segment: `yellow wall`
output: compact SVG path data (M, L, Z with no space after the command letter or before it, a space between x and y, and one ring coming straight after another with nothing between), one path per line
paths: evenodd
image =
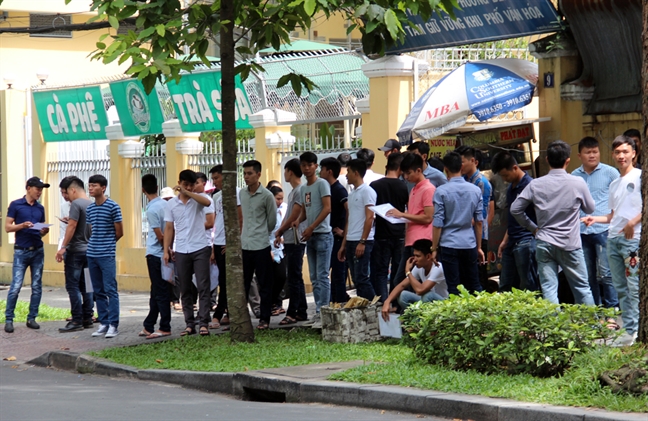
M340 39L347 39L347 22L342 15L338 14L331 15L328 20L323 13L313 18L313 22L311 27L309 30L299 31L299 38L304 39L309 39L313 41L328 43L331 38ZM351 32L351 38L355 40L360 40L361 36L360 32L357 29ZM325 41L319 41L315 39L317 37L324 37Z
M583 130L582 137L591 136L597 139L600 143L601 157L601 161L610 165L614 166L615 164L612 158L611 147L614 138L622 134L628 129L633 128L640 130L643 126L641 114L637 113L629 113L625 114L604 115L594 116L583 116Z

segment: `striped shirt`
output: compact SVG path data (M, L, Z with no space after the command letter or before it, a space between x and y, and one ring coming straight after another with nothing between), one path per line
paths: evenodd
M103 204L99 205L93 203L88 206L86 213L86 217L87 223L91 225L92 233L88 243L87 257L114 257L116 249L116 236L115 223L122 222L122 216L120 207L117 203L108 198Z
M600 163L589 175L582 166L572 171L572 175L580 177L584 179L595 203L595 212L591 215L598 216L602 216L610 213L610 208L608 204L609 192L609 187L612 182L620 177L619 171L613 167ZM580 232L587 235L603 233L609 229L609 224L596 223L587 228L584 223L580 223ZM581 218L587 215L581 211Z

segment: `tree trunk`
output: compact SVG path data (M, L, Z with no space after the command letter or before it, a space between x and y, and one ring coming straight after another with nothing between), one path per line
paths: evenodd
M641 343L648 344L648 271L646 267L648 263L648 0L643 0L643 8L642 55L643 59L641 72L643 91L642 103L643 109L643 123L642 150L641 154L643 163L642 172L642 196L643 200L642 223L642 228L640 246L640 254L639 307L640 312L638 338Z
M235 106L235 93L234 24L234 9L233 0L221 0L221 20L231 22L222 26L220 33L221 48L222 102L223 174L223 210L226 235L226 258L227 300L230 319L231 338L232 342L254 342L254 333L249 315L243 279L241 242L236 199L237 173L237 156Z

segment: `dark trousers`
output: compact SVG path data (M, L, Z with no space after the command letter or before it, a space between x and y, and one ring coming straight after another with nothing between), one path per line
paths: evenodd
M374 244L371 256L370 275L371 283L376 294L380 296L383 303L389 295L389 290L394 288L396 284L401 283L396 278L397 271L400 264L404 245L404 238L396 239L382 239L374 240Z
M242 250L243 270L244 282L246 293L248 297L253 277L256 273L256 277L260 298L260 320L269 323L271 316L272 288L273 285L272 260L270 252L270 246L260 250Z
M176 267L178 276L180 283L182 305L185 321L187 327L194 328L196 324L193 307L197 293L199 302L198 321L200 327L208 327L210 320L211 291L210 288L210 263L211 247L206 247L197 251L190 253L180 253L176 252ZM195 273L197 286L193 287L192 277Z
M287 282L289 293L289 303L286 315L294 318L298 318L303 320L307 320L307 305L303 275L303 258L306 246L305 244L284 244L284 249L287 272Z
M334 236L330 262L331 274L330 276L331 280L331 302L342 303L347 302L350 298L346 291L347 263L346 261L342 262L337 257L342 241L341 237Z
M478 273L478 254L476 248L468 249L457 249L442 247L440 250L440 260L443 266L443 270L448 288L448 294L459 294L457 287L461 284L470 292L477 292L482 291Z
M160 320L159 327L161 331L168 332L172 331L170 323L171 319L170 298L168 283L162 278L161 263L161 258L153 255L147 255L146 257L149 276L151 283L151 287L149 303L149 312L143 323L144 329L149 332L154 332L154 328L159 314Z
M86 293L86 287L84 270L88 267L85 253L66 251L64 257L65 288L68 293L70 301L72 318L74 323L82 323L83 320L91 320L93 315L93 309L94 305L92 293Z
M405 269L407 261L413 254L413 250L412 246L405 246L402 250L401 258L394 280L395 284L399 284L401 282L405 279Z
M226 257L223 252L226 246L214 245L213 250L215 260L219 270L219 279L218 294L217 305L213 317L220 321L225 313L227 312L227 297L226 274Z
M359 241L348 241L346 247L346 258L353 281L356 287L357 296L370 300L374 299L375 292L371 284L369 271L370 269L370 262L373 245L373 241L366 241L364 254L359 258L356 257L356 249L359 244Z
M287 277L286 259L285 257L278 263L272 260L273 277L272 300L272 305L281 307L283 299L282 298L282 292L283 292Z

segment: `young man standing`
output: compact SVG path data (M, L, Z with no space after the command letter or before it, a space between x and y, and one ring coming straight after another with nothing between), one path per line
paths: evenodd
M342 152L344 153L339 154L337 158L338 163L339 162L341 166L340 175L338 176L338 180L348 193L351 189L346 178L347 168L348 163L350 162L352 158L350 154L346 152Z
M108 181L103 175L94 175L89 178L88 186L90 195L96 201L89 205L86 212L87 223L91 229L91 233L86 254L93 288L93 295L97 305L98 318L100 325L99 329L92 334L93 337L104 336L109 339L118 335L119 315L120 310L118 289L116 277L116 243L123 235L122 216L120 206L105 195Z
M395 139L388 139L383 147L377 149L385 153L384 154L385 158L388 158L391 154L400 153L402 147L399 141Z
M243 272L246 294L248 296L253 277L255 272L261 301L259 322L257 329L268 329L271 316L272 296L272 286L273 282L271 249L268 239L276 225L277 208L273 194L262 186L259 181L262 169L261 163L255 160L243 163L244 179L247 188L241 189L240 198L243 217L242 237L242 250Z
M389 321L390 305L395 299L403 311L412 304L419 301L426 302L445 300L448 296L448 291L442 267L434 263L432 259L432 241L428 239L419 239L413 245L413 256L408 259L406 265L406 278L394 288L393 288L389 296L384 302L382 308L382 316L385 321Z
M284 239L284 248L287 270L287 280L289 292L289 303L285 318L278 324L283 325L293 324L299 321L304 321L308 320L307 305L303 275L303 258L306 246L305 242L301 242L301 235L305 225L305 221L297 227L292 226L299 219L303 206L301 200L301 181L302 173L299 160L294 157L284 165L284 180L291 185L292 189L288 196L287 205L287 212L282 224L275 234L275 241L277 245L282 235Z
M302 241L307 241L307 253L310 275L316 307L316 313L311 321L314 327L321 325L320 308L329 304L330 294L329 270L333 241L333 237L330 223L331 201L330 183L316 176L317 164L317 156L311 152L306 152L300 155L300 164L302 172L306 178L307 182L301 189L301 200L304 205L299 221L307 220L307 225L302 234Z
M393 289L398 281L395 277L400 263L405 241L405 224L393 224L378 216L375 220L375 227L374 246L371 258L371 282L376 294L381 296L381 301L385 301L388 295L389 288ZM385 178L372 182L370 186L376 193L376 205L391 204L397 211L404 212L409 198L407 187L400 178L402 172L399 166L403 160L403 155L399 153L392 153L387 157L386 174Z
M619 306L618 298L612 282L606 250L608 234L608 226L603 224L595 224L588 227L581 222L580 232L583 252L587 269L589 285L596 305L603 305L607 308L613 308ZM595 203L595 210L592 216L600 216L607 215L610 209L608 203L610 183L619 178L619 171L612 167L600 162L599 141L592 137L585 137L578 143L579 155L582 165L571 174L582 178L586 183ZM587 216L582 211L581 217Z
M143 323L143 330L140 335L150 339L171 335L171 310L169 304L171 298L168 283L162 277L162 258L164 254L164 231L165 225L164 216L167 203L158 196L157 178L152 174L147 174L142 177L142 190L148 201L146 212L148 224L148 230L146 242L146 259L151 285L149 304L149 312ZM160 318L159 331L154 330L159 314Z
M87 294L84 270L88 267L86 255L89 239L91 234L87 221L87 209L92 203L86 195L83 181L75 177L71 178L66 178L64 184L60 184L61 190L65 190L68 197L71 202L66 232L55 258L57 262L64 262L65 285L70 299L72 320L64 327L59 328L59 332L71 332L78 331L94 326L92 321L94 304L92 292Z
M384 177L384 175L376 173L372 170L373 162L374 164L375 154L372 150L365 148L361 148L356 154L357 158L365 161L367 169L364 178L364 183L368 185L375 181Z
M469 292L482 291L478 274L478 264L484 261L484 255L480 245L483 215L482 192L478 187L465 181L461 175L462 160L460 155L454 151L446 154L443 159L449 182L437 188L434 197L433 248L432 258L436 263L438 255L443 265L443 270L450 294L458 294L457 286L461 283Z
M428 239L432 238L432 225L434 210L433 203L433 199L436 189L423 174L423 168L424 162L420 155L410 153L404 155L403 159L400 165L402 175L407 182L414 185L409 194L407 212L403 212L397 209L391 209L386 215L407 219L405 238L405 247L403 248L399 266L395 276L396 280L402 280L405 276L405 266L407 261L412 255L412 247L415 241L419 239Z
M175 241L175 255L176 269L180 285L182 305L186 327L181 336L196 334L195 326L196 324L193 306L196 299L193 290L192 277L195 273L199 305L199 333L203 336L209 335L210 310L211 306L210 275L209 263L211 252L211 246L207 244L205 236L205 215L214 213L211 200L204 195L193 192L197 177L195 172L190 170L184 170L179 173L179 182L173 189L180 194L167 202L164 216L165 226L163 238L164 250L162 259L166 266L170 260L171 248Z
M363 181L367 167L365 162L360 159L355 159L349 162L347 177L349 183L355 187L348 197L348 209L344 237L337 256L340 261L347 261L353 281L356 287L358 296L370 300L374 298L375 292L371 283L369 274L371 254L373 248L374 226L373 228L374 214L370 207L376 205L376 192Z
M502 259L502 270L500 276L499 291L503 292L510 291L514 288L523 290L536 291L540 289L535 255L536 251L536 241L533 234L520 225L509 211L507 230L498 249L498 257ZM496 154L493 158L491 165L493 173L498 175L506 182L510 184L506 192L507 207L509 207L532 180L530 176L520 169L514 157L509 152L503 151ZM525 211L528 218L536 224L535 207L529 206Z
M341 167L338 161L333 158L324 158L320 164L320 177L329 182L331 191L331 209L330 220L333 236L333 248L331 254L330 264L331 272L331 301L338 303L343 303L348 301L349 297L346 291L347 262L338 260L338 252L342 244L348 209L348 192L338 180Z
M547 148L547 160L551 169L548 175L532 180L511 206L510 211L519 223L537 238L536 257L538 264L539 277L544 298L553 303L558 303L558 282L559 266L563 269L577 304L595 305L587 278L587 271L581 245L579 219L581 210L589 214L595 210L595 203L583 179L567 174L566 169L570 162L571 147L566 143L559 140L550 143ZM525 211L532 204L535 208L537 224L528 217Z
M428 143L424 141L417 141L419 142L414 142L408 147L408 151L419 156L423 159L423 176L430 181L431 184L435 187L439 187L439 186L447 183L448 181L444 173L429 165L427 161L429 157L430 147ZM408 182L407 185L409 191L414 187L414 183Z
M614 158L619 168L621 177L612 182L609 189L610 193L608 202L611 212L604 216L590 216L583 219L586 224L590 226L595 223L609 223L607 250L612 279L618 295L625 333L615 341L614 346L631 346L635 341L637 336L639 320L639 272L640 268L639 253L639 246L641 234L642 201L641 188L641 170L632 167L636 146L631 138L622 135L616 138L612 145Z
M7 233L15 232L14 258L12 268L12 282L8 293L5 314L6 320L4 329L8 334L14 331L13 322L15 308L27 268L30 268L31 276L31 295L28 315L26 324L28 328L39 329L40 327L36 321L42 293L42 274L44 262L44 254L42 237L49 233L49 228L33 229L35 224L45 222L45 209L38 201L41 197L43 188L50 188L49 184L45 183L37 177L31 177L26 184L26 193L23 198L12 201L9 206L5 221L5 229Z

